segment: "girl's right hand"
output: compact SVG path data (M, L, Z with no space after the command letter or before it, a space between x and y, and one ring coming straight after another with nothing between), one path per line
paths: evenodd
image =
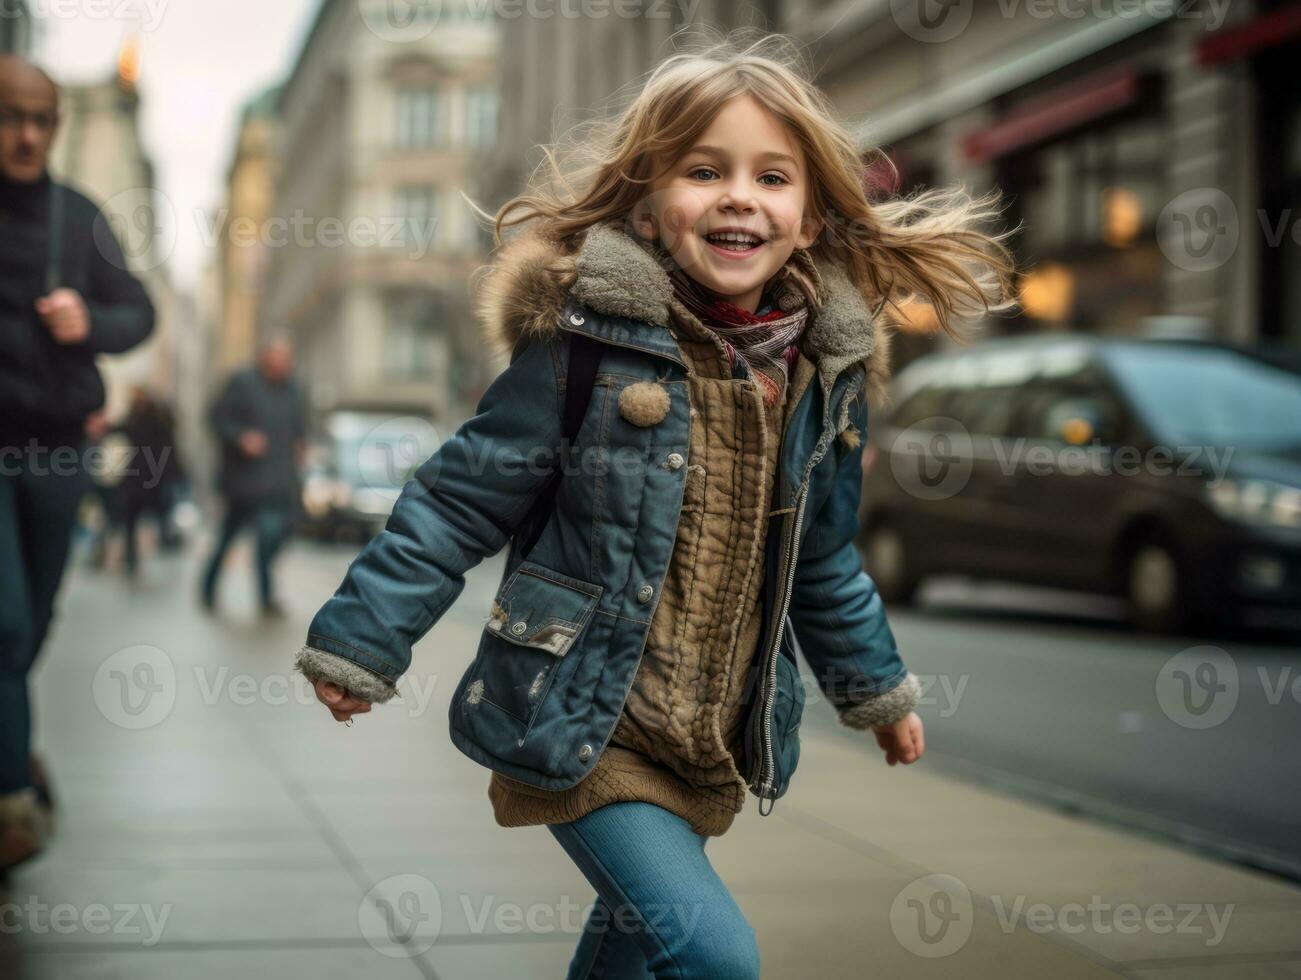
M328 681L322 679L314 682L314 690L318 699L330 710L336 721L348 721L352 715L371 711L372 706L371 702L354 697L341 687Z

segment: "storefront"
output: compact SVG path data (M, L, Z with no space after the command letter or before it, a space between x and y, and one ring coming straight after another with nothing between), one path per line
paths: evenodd
M1261 3L1259 16L1245 25L1207 39L1198 49L1198 63L1208 66L1244 61L1248 62L1256 93L1257 170L1259 193L1256 215L1245 225L1261 236L1259 272L1259 336L1263 339L1301 343L1301 71L1301 6L1291 3Z
M1168 136L1164 123L1159 74L1128 65L1096 70L1068 82L1039 84L1031 98L1006 97L994 122L966 135L962 153L970 164L988 163L1009 204L1004 220L1023 229L1013 242L1021 276L1019 315L1000 321L1006 333L1059 329L1123 335L1142 332L1146 318L1163 312L1162 256L1156 240L1156 220L1168 196L1166 186Z

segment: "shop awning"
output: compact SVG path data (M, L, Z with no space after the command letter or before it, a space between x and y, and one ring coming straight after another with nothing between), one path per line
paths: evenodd
M998 157L1117 110L1134 102L1140 94L1140 79L1137 70L1128 66L1098 73L1044 93L1018 106L990 125L966 135L962 141L963 153L968 160L978 162Z
M1293 5L1265 14L1246 24L1227 31L1221 31L1202 41L1197 47L1197 61L1204 65L1226 62L1243 58L1301 35L1301 6Z

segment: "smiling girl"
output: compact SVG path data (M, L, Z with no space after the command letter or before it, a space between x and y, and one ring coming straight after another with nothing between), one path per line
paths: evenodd
M598 894L570 968L569 977L758 977L757 937L703 851L707 838L724 834L752 791L762 813L787 791L799 757L798 729L805 697L795 652L799 648L842 725L873 733L889 764L916 762L924 752L918 680L904 667L882 603L854 548L869 400L881 399L888 374L888 317L905 301L927 305L944 330L957 318L1009 307L1011 260L1000 236L979 230L996 203L949 190L881 204L869 204L859 149L777 38L743 46L734 40L663 61L617 121L586 142L588 165L571 170L552 151L530 190L497 212L496 231L525 227L502 248L487 278L481 315L489 338L512 358L471 419L415 474L383 532L353 562L341 587L316 616L297 662L337 721L391 698L412 648L460 594L468 568L511 545L475 660L451 697L451 736L458 748L493 771L488 791L498 825L546 825ZM525 466L538 450L560 445L579 338L600 348L599 368L548 520L525 550L524 520L560 465Z

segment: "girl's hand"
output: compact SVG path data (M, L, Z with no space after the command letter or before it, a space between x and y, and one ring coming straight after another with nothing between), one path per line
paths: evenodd
M887 763L892 767L898 762L910 764L920 759L924 752L923 723L916 713L912 712L904 718L890 725L873 726L872 730L880 747L885 751Z
M372 704L349 694L342 687L325 680L316 680L313 685L317 698L328 707L336 721L348 721L354 714L371 712Z

